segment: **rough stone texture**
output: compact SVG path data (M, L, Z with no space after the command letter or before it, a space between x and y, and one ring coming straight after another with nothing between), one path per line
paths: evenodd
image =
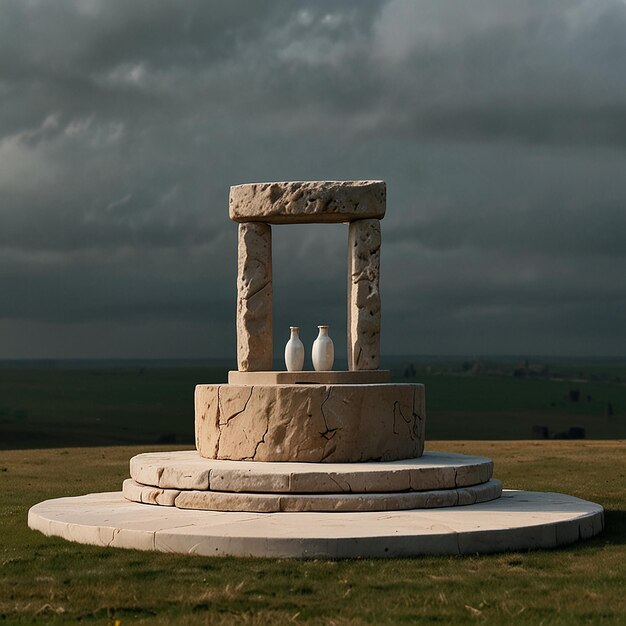
M423 453L425 411L424 386L416 384L374 384L370 385L276 385L254 386L224 385L197 385L195 395L195 416L196 448L202 457L214 459L269 461L339 462L386 461L418 457Z
M347 336L348 370L378 370L380 363L381 300L379 286L381 237L379 220L369 219L351 222L349 227L348 246L348 302L347 315L348 329Z
M376 218L382 219L385 213L386 197L386 184L382 181L298 181L294 182L274 182L246 184L230 187L230 219L239 222L264 222L276 224L301 223L340 223L360 219Z
M181 492L180 490L172 489L167 489L157 488L140 484L131 479L127 479L123 482L122 491L125 498L132 501L147 504L151 504L165 506L175 506L175 501Z
M320 512L343 511L384 511L448 507L473 504L492 500L501 496L502 490L501 481L493 480L483 484L463 488L432 491L384 493L290 494L255 493L232 492L155 489L126 479L122 491L125 498L132 501L153 504L161 504L186 509L263 512L296 511ZM154 491L160 491L159 497L155 497Z
M237 348L238 370L245 371L271 370L273 354L272 337L272 251L271 228L268 224L254 223L239 224L237 299Z
M600 534L604 525L603 508L597 504L562 494L504 490L501 498L489 502L460 507L390 512L322 513L252 513L181 510L175 507L150 506L128 501L119 493L103 493L44 501L31 508L28 515L28 526L49 536L58 536L76 542L101 546L212 556L226 556L336 558L403 557L431 554L467 554L515 551L562 546Z
M168 453L163 452L153 453L146 453L134 456L130 461L130 477L141 484L162 488L202 490L209 489L209 476L212 469L205 464L200 463L196 460L202 458L195 451Z
M460 488L486 482L492 478L493 464L489 458L452 453L427 452L415 459L388 462L378 461L355 463L304 463L218 460L201 457L196 450L183 451L144 453L134 456L130 462L130 476L136 482L155 487L183 490L280 493L382 493Z
M362 371L277 371L251 372L229 371L228 378L229 384L242 385L303 384L356 384L389 383L391 378L389 370L367 370Z

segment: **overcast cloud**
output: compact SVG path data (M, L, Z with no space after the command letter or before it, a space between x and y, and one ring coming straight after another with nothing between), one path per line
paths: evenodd
M622 0L449 0L259 1L0 0L0 357L234 357L236 226L227 217L229 185L262 180L386 179L389 206L383 225L383 352L396 353L626 355L626 3ZM310 344L317 323L329 322L340 353L345 353L345 227L274 227L275 342L279 350L288 337L287 325L299 322Z

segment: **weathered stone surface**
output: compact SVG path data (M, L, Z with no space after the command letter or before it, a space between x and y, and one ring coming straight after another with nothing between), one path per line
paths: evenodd
M140 454L130 458L130 477L141 484L162 488L205 490L209 488L209 477L211 468L197 462L200 458L196 451L190 451L191 455L187 452L180 452L170 453L164 452Z
M180 490L172 489L165 489L142 485L131 479L127 479L123 482L122 491L125 498L132 501L147 504L151 504L165 506L174 506L176 499L181 492Z
M476 469L479 473L478 477L480 479L476 482L483 482L489 479L493 472L493 462L488 463L479 468L467 466L459 467L456 472L455 481L457 486L463 486L468 484L472 484L472 482L467 482L468 480L472 481L476 479Z
M489 501L500 497L502 492L501 481L493 480L483 484L458 489L412 492L378 493L297 494L245 493L241 492L160 490L159 498L155 498L155 489L127 480L123 486L123 496L132 501L170 506L174 505L178 508L220 511L277 512L281 511L290 512L372 511L388 511L459 506Z
M237 348L238 370L245 371L271 370L273 353L272 320L272 251L271 228L268 224L254 223L239 224L237 299Z
M32 507L28 514L28 526L49 536L57 536L76 542L109 547L119 547L208 556L235 556L311 558L404 557L426 554L469 554L557 547L602 533L604 521L603 509L600 505L563 494L505 490L500 498L484 503L460 507L390 512L268 513L221 512L182 510L175 507L150 506L127 501L120 492L95 494L44 501Z
M355 463L315 463L242 461L208 459L200 456L196 450L144 453L132 457L130 464L131 478L139 483L156 487L184 490L199 490L278 493L377 493L450 489L475 485L489 481L492 476L493 462L487 458L453 453L427 452L417 458L391 462L378 461Z
M339 462L385 461L418 457L423 453L425 412L424 386L416 384L374 384L370 385L276 385L254 386L224 385L197 385L195 395L195 415L196 447L201 456L214 459L270 461Z
M230 187L230 219L239 222L264 222L276 224L301 223L340 223L360 219L376 218L382 219L385 213L386 195L386 187L384 181L293 181L244 184Z
M389 383L391 378L389 370L337 371L259 371L251 372L229 371L228 378L228 383L238 385L262 385L287 384L355 384Z
M280 496L272 494L246 493L199 491L191 491L189 492L182 492L176 498L176 508L187 509L224 511L241 511L265 513L280 512Z
M381 301L379 287L381 237L379 220L369 219L351 222L349 227L348 248L348 307L347 311L348 323L347 345L349 370L375 370L379 368L380 358Z

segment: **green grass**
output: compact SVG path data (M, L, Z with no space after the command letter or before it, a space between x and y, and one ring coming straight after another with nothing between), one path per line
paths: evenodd
M106 445L126 443L193 442L193 392L197 382L224 382L227 376L227 368L172 368L116 367L98 369L10 368L0 369L0 448L43 447L54 445Z
M562 550L465 557L433 557L395 560L305 561L259 559L209 558L98 548L48 538L26 528L27 508L42 499L117 489L128 473L128 460L131 455L157 447L122 447L0 451L0 621L9 624L190 624L400 624L404 623L463 624L624 624L626 614L626 441L581 441L449 442L427 443L427 449L482 454L494 458L496 475L509 487L565 492L601 503L607 510L604 535Z
M623 383L591 382L576 380L557 380L538 378L518 378L502 376L473 376L454 374L418 374L414 380L425 384L427 405L427 436L442 439L503 439L530 438L534 424L548 427L551 433L562 433L574 426L584 427L587 438L626 438L626 387ZM570 392L578 392L578 400L573 402ZM610 404L612 414L606 411Z
M193 443L193 393L196 383L214 383L227 381L227 368L205 367L112 367L99 369L9 368L0 369L0 449L58 446L117 445L132 443ZM622 382L588 382L505 376L472 376L455 373L430 374L419 372L413 380L427 384L427 438L452 439L526 439L531 437L533 425L544 425L553 433L565 432L572 426L584 427L588 438L626 438L626 385ZM594 365L585 369L578 365L571 375L593 376ZM396 381L407 381L400 370L392 372ZM573 402L569 395L572 390L579 391L579 401ZM612 416L606 409L611 404Z

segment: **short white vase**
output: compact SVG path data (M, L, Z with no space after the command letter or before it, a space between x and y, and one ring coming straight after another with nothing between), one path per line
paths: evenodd
M303 344L299 337L299 327L292 326L290 327L291 333L290 338L285 347L285 363L288 371L302 371L304 363L305 352Z
M332 370L334 359L334 345L332 339L329 337L328 332L329 327L325 325L318 326L319 332L318 336L313 344L312 351L312 358L314 369L317 371L328 371Z

